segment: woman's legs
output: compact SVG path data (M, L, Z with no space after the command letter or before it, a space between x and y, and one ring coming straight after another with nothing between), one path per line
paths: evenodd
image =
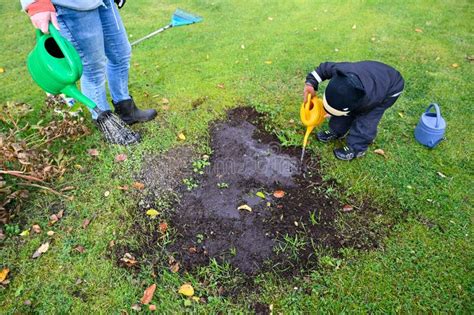
M104 46L104 38L99 9L87 11L78 11L66 8L60 6L56 6L61 34L69 40L74 46L80 55L83 66L83 74L81 78L81 89L84 95L85 95L95 102L98 107L102 110L111 110L107 101L105 84L106 78L106 69L107 61ZM96 120L96 113L92 112L92 118Z

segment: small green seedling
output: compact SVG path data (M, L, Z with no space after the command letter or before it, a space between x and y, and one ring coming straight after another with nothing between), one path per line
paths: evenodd
M205 158L195 161L192 163L194 172L201 175L204 174L204 169L205 167L210 165L210 163L208 160L208 158Z
M199 184L197 180L191 177L189 178L187 178L183 179L183 182L186 186L188 191L190 191L198 187L198 183Z
M229 185L227 183L223 182L222 183L218 183L217 186L219 189L224 189L229 188Z

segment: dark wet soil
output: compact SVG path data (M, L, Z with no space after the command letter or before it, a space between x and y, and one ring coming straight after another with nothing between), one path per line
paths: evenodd
M187 271L208 264L211 258L227 262L245 274L252 275L264 270L275 270L290 273L317 265L319 252L329 248L335 253L342 247L372 248L377 246L378 234L371 226L371 219L378 211L364 204L353 210L359 217L367 214L367 220L358 220L354 229L345 227L352 220L343 220L343 204L334 197L334 183L323 182L318 169L318 163L309 157L305 160L306 168L302 173L299 157L300 149L283 149L275 137L263 131L259 115L251 108L239 108L230 112L227 121L215 123L211 128L211 145L213 153L204 174L198 178L200 186L190 191L184 191L169 223L177 230L177 239L168 249ZM276 198L273 194L277 189L285 192L284 198ZM253 211L237 209L243 205L249 206Z
M290 277L303 271L318 268L321 255L337 257L343 248L368 249L377 248L388 230L383 212L373 207L367 201L351 205L353 209L344 211L344 204L338 200L343 193L334 181L323 180L318 159L307 154L303 172L300 163L300 148L282 148L276 137L266 132L263 123L264 117L250 108L238 108L229 112L226 120L213 123L210 127L210 142L212 150L208 164L205 168L194 170L193 161L207 160L188 147L177 147L160 156L149 156L145 159L143 169L137 180L145 184L136 212L131 214L137 219L128 234L133 241L124 246L116 246L114 252L118 262L126 253L130 253L140 261L133 269L146 265L154 265L159 269L179 263L179 271L193 271L203 266L208 266L213 259L220 263L229 263L233 269L250 276L269 270ZM151 208L158 210L161 215L153 221L144 213ZM161 232L160 225L167 222L169 238ZM284 191L284 196L280 198L274 196L274 191ZM244 205L250 207L251 211L238 208Z

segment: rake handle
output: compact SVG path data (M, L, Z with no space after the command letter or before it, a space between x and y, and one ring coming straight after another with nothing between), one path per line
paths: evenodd
M131 43L131 46L133 46L137 44L162 32L172 27L173 25L171 24L169 24L165 26L143 37Z

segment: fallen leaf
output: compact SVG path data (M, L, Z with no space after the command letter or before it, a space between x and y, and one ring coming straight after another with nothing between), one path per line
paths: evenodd
M61 191L62 192L70 191L75 189L75 187L73 186L69 186L62 188Z
M188 247L188 252L191 254L193 254L197 252L197 251L196 247L190 247L189 249Z
M135 259L134 255L133 257L130 253L125 253L124 256L120 260L125 263L126 266L131 267L137 264L139 262Z
M343 212L349 212L353 210L353 206L348 204L347 204L343 206Z
M49 242L45 242L47 243L42 244L35 252L32 257L34 259L39 257L44 253L48 251L49 247Z
M422 29L418 28L417 29L416 27L415 32L420 33L424 32L423 31Z
M171 108L167 105L162 105L161 108L162 110L167 111Z
M152 311L156 311L156 305L152 304L150 305L149 306L149 310Z
M168 228L168 224L165 222L161 222L159 225L159 229L162 234L165 234Z
M399 112L398 111L398 115L402 118L404 117L403 113Z
M354 31L357 27L355 23L352 27L352 28Z
M251 212L252 212L252 208L250 206L246 205L242 205L240 206L236 209L241 210L245 210Z
M57 216L60 220L62 218L64 214L64 210L60 210L57 214Z
M82 254L83 253L85 252L85 248L81 245L79 245L75 247L74 250Z
M146 213L149 217L150 216L151 219L155 219L159 214L160 213L156 210L154 209L150 209L146 211Z
M294 221L294 224L297 228L299 225L297 221Z
M225 88L225 85L222 83L218 84L217 83L217 87L223 89Z
M285 196L285 192L282 190L276 190L273 194L274 197L277 198L283 198Z
M144 189L145 185L142 183L138 182L134 182L132 185L133 188L141 190Z
M129 190L129 186L128 185L124 185L122 186L118 186L117 189L124 191L128 191Z
M387 157L383 149L376 149L375 148L374 153L385 157L386 159Z
M90 224L90 220L87 218L83 220L82 224L82 228L85 229L86 229L89 224Z
M454 68L458 68L459 66L459 64L455 63L454 62L451 66Z
M115 246L115 244L114 240L111 240L109 243L109 248L111 248Z
M375 41L377 39L375 37L371 37L371 41Z
M272 17L268 17L268 20L271 21L274 19Z
M36 224L32 226L32 231L38 234L41 233L41 227L38 225Z
M99 151L96 149L88 149L87 151L90 156L94 156L95 157L99 155Z
M147 288L144 292L144 294L140 301L142 304L146 305L150 303L153 297L154 293L156 289L156 284L153 284Z
M57 215L55 214L54 214L50 216L50 220L49 224L52 225L56 223L58 220L59 222L59 219Z
M265 64L269 64L268 65L272 64L272 61L271 60L267 60L266 62L265 60Z
M448 177L444 174L438 171L437 173L441 178L445 178Z
M48 237L49 236L53 236L55 233L55 232L51 230L47 232Z
M105 197L108 197L110 195L110 191L105 191L104 194Z
M127 159L127 155L122 153L123 154L119 154L115 156L115 162L117 162L117 163L125 161Z
M5 71L6 70L2 67L0 67L0 73L4 73Z
M264 193L262 192L257 192L256 195L257 196L263 199L267 198L266 197Z
M20 236L25 237L29 235L30 234L29 230L25 230L19 234Z
M9 268L3 268L1 272L0 270L0 283L4 281L7 277L10 271Z
M179 262L175 262L171 264L170 269L172 273L177 273L179 270L180 266Z
M182 141L186 140L186 138L184 134L183 133L179 133L178 135L178 139Z
M179 288L178 293L179 293L186 296L190 297L194 295L194 290L191 284L187 283L185 283Z
M165 104L169 104L169 100L166 98L162 98L162 104L167 105Z
M139 304L135 304L131 306L131 309L138 312L141 311L141 306Z
M242 44L241 47L241 49L245 49L245 45Z
M334 49L335 52L339 52L339 49L337 48Z

